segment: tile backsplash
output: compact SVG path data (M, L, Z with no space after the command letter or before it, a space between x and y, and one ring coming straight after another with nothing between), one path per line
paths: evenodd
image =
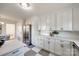
M62 31L64 32L59 32L59 34L54 36L65 38L70 39L79 39L79 32L78 31L76 32L67 31L69 32L65 31Z
M58 37L68 39L79 39L79 32L78 31L76 32L72 31L74 32L70 31L58 31L59 34L54 34L54 37ZM49 37L50 35L49 36L50 32L51 31L45 32L47 31L42 31L40 35L43 36L43 35ZM47 36L47 34L48 34L48 35Z

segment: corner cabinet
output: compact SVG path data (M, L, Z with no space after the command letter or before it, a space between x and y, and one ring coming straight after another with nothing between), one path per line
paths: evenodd
M65 8L61 10L56 13L57 15L56 14L57 20L57 30L61 30L70 31L72 30L72 8Z
M73 54L73 42L63 40L57 39L55 41L55 51L54 52L59 55L68 56L72 56Z

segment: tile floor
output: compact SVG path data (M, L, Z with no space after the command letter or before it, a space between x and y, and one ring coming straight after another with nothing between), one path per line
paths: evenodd
M30 48L27 46L25 46L25 51L24 56L54 56L56 55L52 53L43 49L41 49L37 47L35 47L35 46L31 48L30 46Z

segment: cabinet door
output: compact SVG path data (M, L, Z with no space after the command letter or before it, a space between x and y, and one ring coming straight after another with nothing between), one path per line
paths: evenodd
M55 54L59 55L63 55L62 45L60 40L59 39L55 39Z
M34 16L34 18L33 16L31 20L32 22L32 44L36 46L38 45L38 38L39 34L38 30L39 18L38 16Z
M66 8L58 12L57 13L57 30L65 30L69 31L72 30L72 8Z
M40 48L44 48L44 38L40 37L38 40L38 45Z
M74 49L75 51L74 52L74 56L79 56L79 49L75 47Z
M49 16L49 13L46 19L47 20L46 25L49 30L56 30L56 24L55 13L51 14Z
M44 41L44 49L49 51L50 49L50 40L47 38L45 38Z
M72 54L73 52L73 46L72 42L68 41L66 41L62 40L61 42L63 45L62 50L63 48L63 55L66 56L70 56L74 54Z
M56 21L57 26L56 24L57 28L55 29L59 30L63 30L63 15L61 11L57 12L57 16L56 14L57 18L57 23Z
M73 10L73 30L75 31L79 31L79 7L74 7Z
M50 50L53 54L54 53L55 45L55 40L56 39L52 38L50 40Z
M33 27L32 30L32 44L36 46L37 44L37 38L38 40L37 36L38 37L37 33L38 33L36 29L35 31L35 27L37 26L31 26Z
M68 30L68 31L72 30L72 8L66 8L65 10L64 8L63 15L63 30Z
M40 29L42 30L46 30L46 15L42 15L41 17L40 15Z

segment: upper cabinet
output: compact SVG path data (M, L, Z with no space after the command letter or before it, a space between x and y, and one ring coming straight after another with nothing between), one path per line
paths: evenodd
M70 31L72 30L72 8L65 8L62 10L58 11L56 17L57 15L57 30L61 30Z
M63 30L67 30L71 31L72 29L72 8L67 8L63 13Z
M48 15L44 15L40 16L40 25L39 25L41 30L48 30L46 31L51 30L56 30L56 25L55 14L46 14Z
M56 17L55 13L51 13L53 14L49 14L46 19L47 21L46 20L47 28L49 28L49 30L56 30Z
M79 7L73 7L72 11L73 9L73 31L79 31Z
M35 27L36 28L38 29L36 30L40 30L44 31L42 30L48 31L53 30L66 31L79 31L79 26L78 28L79 24L79 7L65 7L67 8L62 8L62 9L55 12L54 12L47 14L41 15L34 18L33 23Z
M61 11L57 12L56 18L57 16L56 21L57 19L56 26L57 26L56 29L59 30L63 30L63 16L62 18L63 15Z
M46 30L47 31L52 30L56 30L56 23L55 14L51 14L53 13L45 15L38 16L40 17L33 19L36 20L32 22L37 25L34 26L37 26L37 29L42 31Z
M46 15L42 15L41 17L40 15L40 23L38 27L41 29L39 30L47 30L46 27Z

